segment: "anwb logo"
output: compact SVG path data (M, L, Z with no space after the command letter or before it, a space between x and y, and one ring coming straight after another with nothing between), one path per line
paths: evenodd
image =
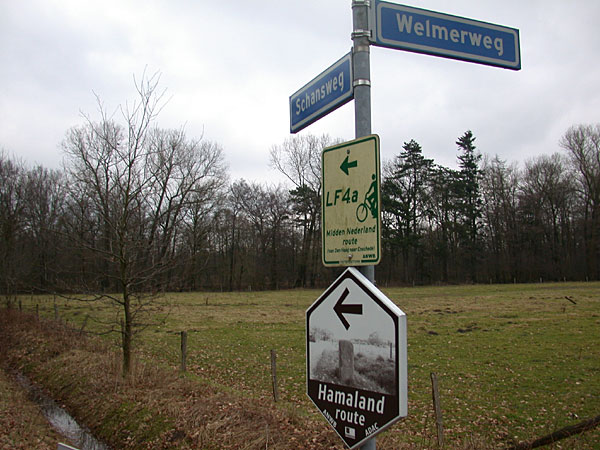
M355 439L355 429L351 427L346 426L345 429L345 436L346 438Z

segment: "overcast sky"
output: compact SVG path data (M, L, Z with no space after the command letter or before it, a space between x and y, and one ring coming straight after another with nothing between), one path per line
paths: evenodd
M269 165L269 150L289 137L289 96L351 50L352 21L351 0L222 0L0 0L0 149L29 163L58 169L62 158L60 144L69 128L82 123L81 111L97 118L96 92L110 112L134 96L133 76L161 71L161 87L166 88L170 99L158 120L160 127L185 127L189 138L203 137L222 144L232 177L262 182L279 179ZM520 30L522 71L515 71L376 47L371 47L372 131L380 135L383 160L397 156L403 143L413 138L421 144L425 156L449 167L456 167L456 139L468 129L473 131L480 152L520 164L531 157L561 151L557 142L570 125L599 122L600 100L600 0L412 0L408 5L516 28ZM300 132L351 140L354 136L354 105L353 101Z

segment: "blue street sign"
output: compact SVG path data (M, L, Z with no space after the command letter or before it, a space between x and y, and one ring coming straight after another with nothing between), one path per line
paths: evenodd
M353 98L352 75L352 55L349 53L343 57L295 93L290 98L290 133L296 133L349 101Z
M507 27L441 13L376 0L372 16L374 21L372 37L374 45L468 61L515 70L521 70L519 30Z

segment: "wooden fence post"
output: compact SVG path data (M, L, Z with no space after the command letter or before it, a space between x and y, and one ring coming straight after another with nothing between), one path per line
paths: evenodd
M270 353L271 365L272 383L273 393L273 397L275 402L278 402L278 389L277 382L276 363L276 359L277 357L275 349L271 349Z
M186 368L187 352L187 332L185 331L181 331L181 370L182 372L186 372L187 366Z
M430 375L432 384L432 394L435 414L437 433L437 438L438 444L441 448L444 444L443 428L442 417L441 402L440 402L437 378L436 374L432 372Z
M85 318L79 332L80 335L82 335L87 324L89 318L89 314L86 314Z

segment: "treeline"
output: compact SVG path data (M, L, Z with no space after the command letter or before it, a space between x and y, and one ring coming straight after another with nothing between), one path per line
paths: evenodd
M68 132L64 145L70 164L62 171L28 167L3 154L0 158L0 257L2 292L50 291L76 288L90 290L119 290L123 286L183 290L215 289L220 290L275 289L302 286L320 286L329 282L336 273L321 266L320 205L320 150L334 142L328 137L303 136L291 138L271 151L272 166L287 176L292 187L265 183L228 182L220 147L212 142L189 142L181 132L153 130L151 151L133 165L134 155L109 155L99 147L92 158L91 142L103 132L92 122ZM580 126L569 129L560 143L566 152L540 156L527 161L523 168L477 153L472 132L467 132L457 140L458 170L444 167L425 157L418 142L407 141L394 160L384 165L382 178L383 258L376 271L379 284L490 282L515 282L598 279L600 180L600 127ZM101 136L105 142L116 136ZM121 170L109 175L121 163Z
M154 126L155 111L161 110L152 81L139 87L139 101L123 114L121 125L102 113L100 120L85 119L84 124L68 131L64 141L65 167L61 170L31 168L4 153L0 154L0 291L6 294L25 292L120 292L127 310L130 301L143 301L135 294L171 290L251 290L325 286L340 272L321 265L320 198L320 156L322 148L337 142L327 136L295 136L271 149L271 165L288 179L287 185L229 180L221 146L212 142L188 139L183 130L167 130ZM519 282L600 279L600 126L580 126L569 128L560 142L563 152L535 157L520 167L495 157L484 157L476 150L474 134L467 130L456 142L458 169L444 167L427 158L418 143L411 139L382 170L382 262L376 269L376 280L382 285L480 282Z
M468 131L457 140L458 171L444 167L425 157L416 141L405 143L401 152L386 168L382 191L385 248L386 260L379 270L378 278L385 283L401 283L526 282L598 279L600 166L600 126L576 126L567 131L559 143L565 152L539 156L527 161L522 169L497 157L484 157L476 151L473 133Z

